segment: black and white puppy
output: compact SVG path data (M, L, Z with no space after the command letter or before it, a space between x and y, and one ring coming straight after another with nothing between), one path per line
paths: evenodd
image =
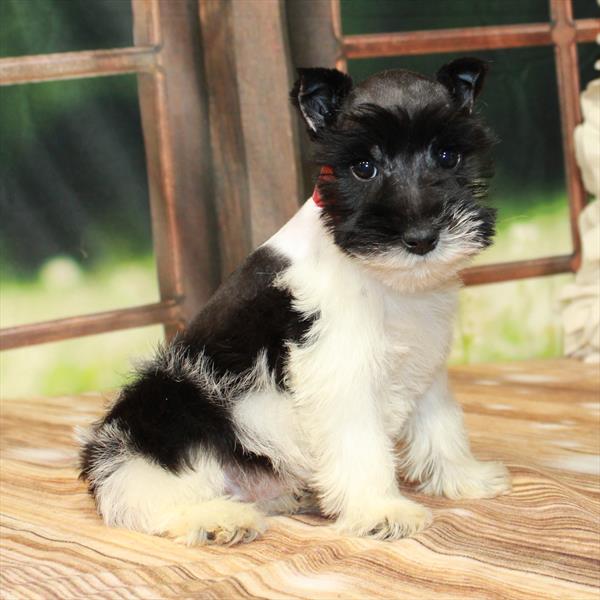
M106 416L82 436L81 467L105 523L172 537L187 544L250 541L265 529L265 515L316 509L334 518L340 532L383 539L401 538L419 531L431 521L430 510L402 496L396 475L418 483L422 492L456 498L491 497L510 490L509 474L501 464L478 462L471 453L460 410L448 388L446 367L459 286L458 271L493 239L495 212L481 204L491 172L491 134L472 110L487 70L483 62L465 57L442 67L435 80L404 70L385 71L354 87L349 76L332 69L302 69L291 94L316 144L321 173L314 196L276 235L255 251L222 286L180 338L165 348L124 388Z

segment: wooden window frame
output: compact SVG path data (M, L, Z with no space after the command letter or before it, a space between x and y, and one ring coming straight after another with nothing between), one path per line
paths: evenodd
M227 122L207 123L210 102L227 101L234 86L238 103L256 102L256 93L245 84L237 86L240 74L254 58L246 52L234 54L226 36L237 30L253 36L254 43L266 45L259 50L269 52L287 36L280 29L284 7L283 0L274 0L271 11L262 3L255 23L249 25L251 14L250 3L235 4L235 0L164 1L158 0L132 0L134 22L134 47L0 58L0 86L124 74L137 74L149 182L153 240L161 300L153 304L0 329L0 350L161 323L165 325L167 337L174 336L211 295L222 276L271 231L275 223L291 213L300 188L298 171L291 157L298 140L287 115L272 131L292 130L274 154L284 156L288 169L279 169L277 203L263 195L275 182L261 180L256 160L268 165L269 156L256 155L256 142L251 165L245 147L232 138ZM577 43L593 41L600 30L600 19L573 20L571 0L550 0L551 22L515 25L343 36L341 27L340 0L312 0L311 12L293 0L286 5L292 59L299 65L330 64L345 70L347 59L553 45L555 54L573 247L573 254L473 267L462 272L465 283L471 285L576 271L581 262L581 245L577 222L586 197L575 158L572 130L580 121ZM265 137L258 118L239 123L252 143ZM235 197L243 173L232 174L227 171L228 157L253 172L242 181L245 193ZM285 64L261 65L263 69L272 69L282 90L290 77ZM236 243L236 229L243 226L250 221L242 243ZM214 178L197 166L205 161L216 174ZM204 66L198 58L204 38L212 41L204 45ZM204 67L217 87L206 86ZM264 31L255 32L265 22Z
M205 199L211 183L198 166L206 161L209 145L201 77L202 69L196 62L200 40L196 2L161 2L157 0L132 0L135 47L0 58L0 85L11 85L137 73L139 96L149 187L153 245L157 267L160 301L152 304L11 327L0 329L0 351L64 339L156 324L164 324L167 337L172 337L208 298L218 283L219 276L214 267L215 224ZM181 140L185 140L186 148L180 148ZM185 119L173 118L176 112Z

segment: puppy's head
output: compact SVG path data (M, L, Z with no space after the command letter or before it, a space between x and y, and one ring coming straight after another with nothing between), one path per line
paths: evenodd
M336 243L343 251L360 260L393 283L418 289L440 283L455 275L468 259L490 244L494 233L495 211L481 204L487 190L487 180L492 174L490 151L494 139L473 109L487 70L486 64L474 58L463 58L442 66L435 80L408 71L396 70L382 72L354 87L349 76L332 69L299 69L299 78L291 92L292 101L299 110L317 147L316 160L328 174L319 178L317 185L323 208L322 216Z

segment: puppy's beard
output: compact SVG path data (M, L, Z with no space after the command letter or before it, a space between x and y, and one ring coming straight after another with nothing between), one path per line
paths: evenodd
M490 245L494 221L484 223L484 211L458 204L454 206L447 207L442 216L441 221L442 225L441 229L440 240L450 251L464 255L473 256Z
M395 247L391 249L357 256L363 266L382 282L399 291L406 292L418 292L445 288L458 284L458 272L466 267L487 245L480 240L477 234L477 222L472 222L473 228L468 235L460 235L457 229L448 228L440 233L438 243L433 250L423 256L410 253L401 247Z
M401 249L397 249L382 254L366 256L361 256L360 260L363 266L373 275L385 284L401 292L420 292L444 288L456 284L458 271L470 262L470 256L455 257L452 262L443 262L435 259L429 255L421 256L412 255Z

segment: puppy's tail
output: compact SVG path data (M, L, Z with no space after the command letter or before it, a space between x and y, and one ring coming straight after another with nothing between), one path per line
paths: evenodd
M117 399L104 418L88 428L77 428L75 434L80 446L79 462L81 479L86 481L93 496L99 485L132 456L145 456L165 467L177 470L182 459L180 447L173 448L173 437L169 433L175 431L181 433L190 427L189 407L194 405L201 388L200 374L205 361L201 357L195 360L190 359L180 346L173 345L160 349L152 361L137 365L132 381L122 389Z
M76 434L80 447L79 459L80 477L86 482L98 508L106 523L149 532L156 530L158 517L163 514L163 503L178 503L177 489L185 496L195 497L186 487L187 481L185 474L197 469L204 472L208 458L200 461L193 442L202 433L202 419L208 412L197 409L211 394L201 387L208 373L203 358L192 359L177 346L160 349L153 361L138 366L131 382L122 389L116 401L104 418L86 429L78 427ZM210 497L212 492L208 478L203 491ZM215 406L210 414L214 416L220 407ZM197 485L202 478L195 479Z

